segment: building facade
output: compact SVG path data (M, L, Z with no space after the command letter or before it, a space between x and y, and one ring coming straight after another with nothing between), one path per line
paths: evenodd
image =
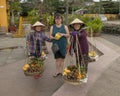
M4 28L7 33L8 31L8 25L7 12L7 5L6 0L0 0L0 28Z

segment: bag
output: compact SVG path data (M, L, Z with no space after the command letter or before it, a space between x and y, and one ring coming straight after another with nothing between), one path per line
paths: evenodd
M54 54L58 51L59 51L59 48L58 43L57 45L56 43L52 45L52 48L51 48Z

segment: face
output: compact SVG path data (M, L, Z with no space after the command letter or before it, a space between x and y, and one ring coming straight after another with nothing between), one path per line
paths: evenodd
M62 18L60 17L55 19L55 22L57 25L61 24L62 20Z
M73 26L75 30L79 30L81 26L81 24L77 23L76 22Z
M36 26L35 29L37 31L41 31L41 26Z

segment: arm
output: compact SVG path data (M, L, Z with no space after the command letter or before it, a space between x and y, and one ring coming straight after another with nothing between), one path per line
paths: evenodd
M26 36L26 45L28 46L30 43L31 38L31 34L29 32Z
M80 37L86 36L87 35L85 30L81 29L83 30L77 31L75 31L71 32L72 37L73 36L77 36L76 35Z
M65 25L66 34L60 34L65 37L69 37L70 35L68 27Z
M53 41L45 35L44 34L44 38L42 38L46 41L51 42Z
M50 34L49 35L50 39L54 39L53 35L52 37L53 26L51 26L50 29Z
M73 55L73 41L74 43L73 39L74 41L72 34L70 37L70 46L69 53L72 57Z
M82 37L86 37L87 35L86 31L83 29L82 32L81 31L79 36Z

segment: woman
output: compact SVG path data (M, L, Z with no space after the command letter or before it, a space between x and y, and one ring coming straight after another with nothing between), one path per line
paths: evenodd
M69 37L69 31L67 26L62 24L63 19L61 15L60 14L56 14L54 17L54 23L55 23L52 27L51 25L50 32L50 38L52 39L52 43L55 44L55 42L58 46L59 48L59 52L58 50L55 54L54 52L54 57L56 60L56 71L54 75L52 76L54 77L58 77L56 76L62 75L62 74L64 63L65 58L66 54L66 49L67 41L67 37ZM60 39L56 39L56 37L55 37L57 33L59 33L61 37Z
M45 41L51 42L51 41L43 32L43 30L42 30L45 25L38 21L34 24L33 23L32 29L33 27L33 32L30 32L32 33L28 35L27 38L27 44L29 44L29 48L30 56L34 56L38 58L39 57L41 56L42 52L42 43Z
M88 64L88 56L89 48L87 38L87 34L83 27L84 27L84 22L80 20L77 18L70 23L70 27L74 28L73 29L73 32L72 30L70 40L71 42L70 49L69 51L72 56L73 53L72 52L74 51L76 58L76 62L77 66L80 66L81 70L80 69L81 73L82 73L82 72L86 74L86 78L81 81L86 82L87 82L87 78Z

